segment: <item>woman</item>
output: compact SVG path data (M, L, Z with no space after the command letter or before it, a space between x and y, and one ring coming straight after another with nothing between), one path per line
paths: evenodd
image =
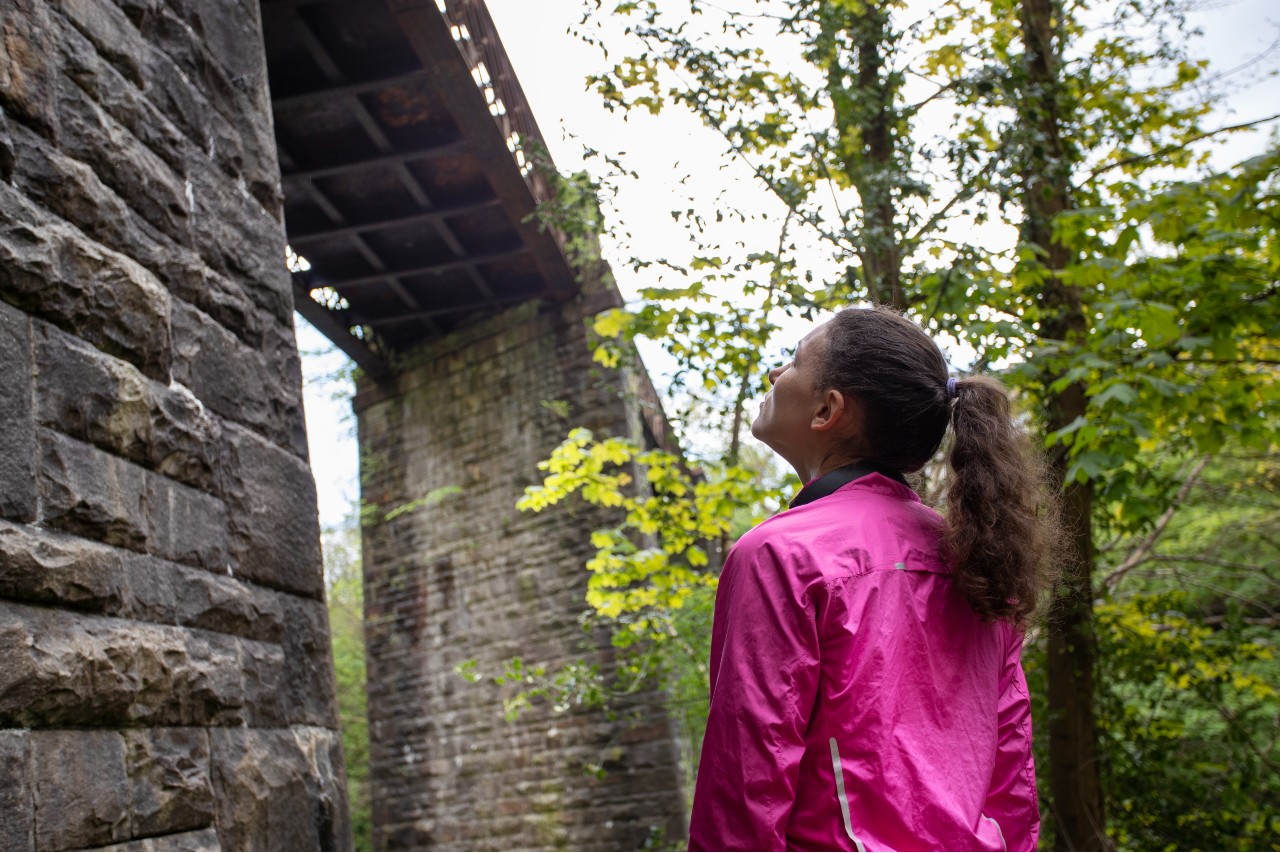
M847 309L803 338L789 363L770 372L772 386L751 431L791 464L806 485L787 509L744 535L726 559L715 606L711 653L711 703L691 818L690 849L1034 850L1039 827L1027 689L1019 661L1025 619L1035 609L1047 580L1041 568L1051 510L1029 442L1010 416L1007 394L999 382L979 377L949 380L939 348L912 323L891 311ZM923 505L901 476L921 468L937 452L949 423L953 431L945 518Z

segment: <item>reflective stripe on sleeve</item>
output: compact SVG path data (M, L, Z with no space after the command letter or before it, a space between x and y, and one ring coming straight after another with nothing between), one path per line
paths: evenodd
M836 739L832 737L829 742L831 751L837 795L846 833L855 845L858 853L866 853L864 845L854 833L852 828L850 810L844 786L842 766Z

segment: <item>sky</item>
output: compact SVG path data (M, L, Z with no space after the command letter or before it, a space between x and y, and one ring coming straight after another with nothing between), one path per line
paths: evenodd
M586 168L598 176L601 161L583 159L584 146L608 153L626 152L626 165L640 174L641 180L622 182L612 207L630 235L630 247L605 246L606 260L611 260L625 299L634 299L638 289L651 283L617 263L629 254L649 257L666 255L687 241L683 228L669 214L682 198L716 199L751 208L761 218L735 225L729 241L776 241L776 219L781 207L760 193L744 163L724 159L722 139L689 114L672 108L657 116L633 115L628 119L605 111L598 96L586 90L585 76L606 66L599 50L566 32L580 21L584 0L487 0L487 5L557 167L564 173ZM296 314L303 363L304 397L312 466L316 478L322 526L340 525L358 499L357 452L347 383L333 378L342 368L346 358ZM1189 21L1203 31L1199 52L1210 59L1212 70L1229 71L1273 45L1280 36L1280 8L1271 0L1213 0L1202 3ZM1266 63L1248 68L1233 78L1248 84L1230 93L1228 110L1216 118L1224 126L1280 112L1280 83L1259 73L1278 64L1274 51ZM1261 151L1267 131L1238 135L1216 151L1215 161L1225 165ZM652 371L663 372L662 355L654 349L641 350ZM799 323L783 332L783 338L798 338L807 328Z

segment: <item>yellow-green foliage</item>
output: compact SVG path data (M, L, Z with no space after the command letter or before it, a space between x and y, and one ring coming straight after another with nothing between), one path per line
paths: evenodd
M539 466L546 474L543 484L529 487L517 507L525 511L541 511L574 495L590 505L619 510L619 525L594 531L590 537L597 554L586 563L589 574L587 602L599 616L615 621L614 643L625 648L641 640L660 642L673 636L672 617L699 589L714 589L718 576L711 566L706 545L726 538L735 522L735 511L744 506L760 507L776 492L760 485L754 473L736 465L702 470L695 476L678 456L661 450L644 451L628 440L612 437L596 439L588 429L575 429Z

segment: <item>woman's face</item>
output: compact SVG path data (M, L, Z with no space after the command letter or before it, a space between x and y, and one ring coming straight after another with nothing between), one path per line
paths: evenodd
M822 324L804 337L796 347L792 360L770 371L769 376L771 387L752 426L753 435L794 465L813 440L812 421L821 399L821 394L817 386L817 371L825 352L826 324Z

